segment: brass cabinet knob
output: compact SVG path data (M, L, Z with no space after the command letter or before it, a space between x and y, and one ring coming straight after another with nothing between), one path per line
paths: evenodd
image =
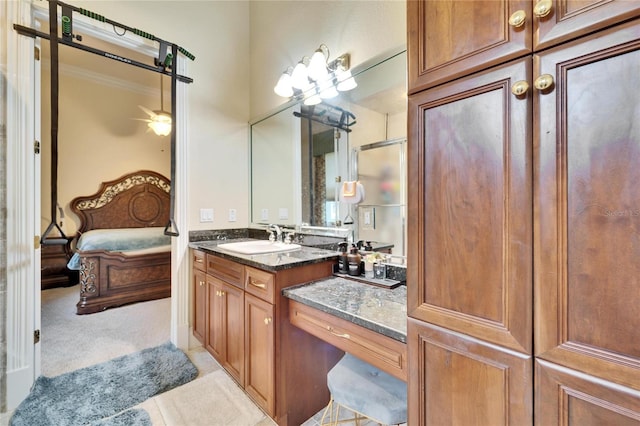
M272 318L270 317L266 318L264 320L265 325L269 325L272 321Z
M540 0L534 7L533 11L535 16L539 18L542 18L546 16L551 12L552 8L552 0Z
M545 90L553 86L554 82L553 76L549 74L541 74L534 82L534 87L539 90Z
M512 94L516 96L520 96L525 95L529 88L529 84L525 80L521 80L514 83L511 88Z
M511 15L508 21L510 25L516 28L520 27L525 23L526 19L526 12L523 10L518 10Z
M202 286L204 285L204 281L199 281L199 285Z

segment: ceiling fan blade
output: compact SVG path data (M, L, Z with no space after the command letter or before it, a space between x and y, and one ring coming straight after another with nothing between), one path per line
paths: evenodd
M141 105L138 105L138 107L146 113L152 118L156 116L156 113L153 111Z

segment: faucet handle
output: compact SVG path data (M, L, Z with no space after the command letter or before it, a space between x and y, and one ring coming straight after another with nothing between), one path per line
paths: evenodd
M270 242L274 242L276 241L275 232L268 228L267 227L266 231L269 235L269 240Z
M284 242L285 244L289 244L292 242L292 238L295 234L295 232L293 231L289 232L287 232L285 238Z

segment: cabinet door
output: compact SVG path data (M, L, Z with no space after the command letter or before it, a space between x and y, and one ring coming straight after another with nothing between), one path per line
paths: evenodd
M535 238L535 344L537 357L568 369L585 373L636 390L632 410L637 422L640 416L640 343L640 91L640 20L636 20L538 55L536 62L536 74L548 73L556 82L548 91L536 94L538 108L536 123L535 194L536 227ZM595 397L582 402L591 401L595 413L599 404ZM539 392L556 392L554 387ZM567 376L557 375L560 381ZM556 398L558 405L564 400Z
M640 15L640 2L625 0L611 0L607 1L597 0L535 0L534 5L534 50L537 51L587 34L591 32L605 28L614 24ZM540 10L546 14L542 18L535 15Z
M193 333L197 340L204 344L205 340L206 320L207 291L206 278L205 272L195 269L193 271L193 288L194 292L193 307Z
M245 375L245 390L266 413L273 417L275 413L275 338L274 309L273 305L250 294L245 294L245 356L246 360Z
M517 425L532 425L532 356L505 350L461 334L410 319L408 325L409 365L408 397L409 413L408 425Z
M512 86L519 81L530 81L531 60L526 58L411 96L409 100L409 175L410 187L408 223L409 228L408 273L408 312L411 317L456 331L527 354L532 352L532 144L531 127L532 97L527 91L520 98L512 94Z
M527 14L526 23L519 27L511 26L508 21L510 16L520 10L531 10L531 3L527 0L411 0L407 2L408 52L408 85L409 93L415 93L421 90L530 53L532 48L532 34L530 13Z
M244 293L242 290L230 285L224 285L222 297L224 308L226 312L225 318L226 326L224 330L225 338L225 354L222 366L237 380L240 385L244 385L244 369L245 365L244 356Z
M223 301L222 294L224 290L224 281L206 274L207 290L207 331L205 341L205 347L214 357L218 362L223 363L225 359L225 342L226 316L225 307Z

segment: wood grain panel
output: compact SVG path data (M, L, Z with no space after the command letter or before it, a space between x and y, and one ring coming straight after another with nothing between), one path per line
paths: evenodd
M410 319L408 325L409 365L409 424L416 425L526 425L532 423L533 402L532 397L532 357L487 344L476 339Z
M640 188L637 183L640 179L640 130L639 126L640 94L631 88L640 85L640 23L635 21L540 55L537 59L538 73L552 73L556 81L555 91L538 94L539 116L537 134L539 148L536 166L536 211L538 211L535 290L536 294L536 338L537 357L592 374L640 390L640 348L637 343L640 318Z
M204 344L205 340L207 313L206 300L207 288L205 272L197 269L193 269L193 295L192 316L193 334L200 343Z
M530 78L531 66L530 60L522 60L415 95L410 98L409 128L418 130L410 137L409 174L415 190L409 200L409 264L414 266L408 270L409 293L408 304L410 316L462 332L527 353L531 351L532 321L531 294L532 266L531 253L532 231L531 101L530 97L517 98L511 94L511 84Z
M603 381L583 373L540 360L535 365L536 373L536 425L544 426L553 424L589 426L604 425L629 426L640 424L640 392L625 387L617 386L610 382Z
M546 17L534 19L534 50L538 51L567 41L607 27L619 22L640 16L640 2L624 0L554 0L551 11Z
M246 352L245 367L245 390L264 411L271 416L275 416L275 326L273 321L274 317L274 305L249 294L245 294L245 348Z
M408 83L409 93L414 93L497 64L531 53L532 35L529 17L524 27L514 28L508 24L509 16L517 10L530 10L531 3L524 0L477 0L473 1L455 0L433 0L417 1L407 1L408 53Z

